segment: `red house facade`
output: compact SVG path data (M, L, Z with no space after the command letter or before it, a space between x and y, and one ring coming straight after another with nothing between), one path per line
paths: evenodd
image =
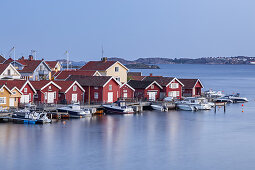
M86 76L76 75L72 75L66 80L76 81L82 86L85 91L84 102L87 103L111 103L117 101L120 96L120 83L113 78L114 77L106 76Z
M20 100L19 98L19 103L23 104L32 103L34 102L34 95L36 94L36 90L35 89L32 85L29 80L0 80L1 83L5 83L10 89L13 89L15 87L19 89L22 93Z
M178 79L184 84L183 91L183 96L186 97L200 97L201 95L202 90L203 86L200 80L198 79Z
M182 89L184 85L180 80L174 77L170 77L152 76L148 76L143 79L143 81L157 81L163 88L161 90L160 94L160 98L162 99L166 97L172 97L177 99L181 99L182 97Z
M120 97L124 99L133 99L134 97L135 89L131 87L131 86L126 83L122 85L121 84L120 91Z
M66 104L77 103L83 103L85 90L82 87L77 81L53 81L62 88L61 89L59 92L59 103Z
M155 81L144 81L134 80L130 80L128 83L128 85L135 89L134 96L135 98L150 101L154 101L159 99L160 97L160 92L163 88L160 85L160 84Z
M43 80L39 81L31 81L31 83L36 90L37 91L37 95L34 96L35 103L47 103L49 104L54 103L58 103L59 95L58 95L61 89L61 87L52 81L48 80Z

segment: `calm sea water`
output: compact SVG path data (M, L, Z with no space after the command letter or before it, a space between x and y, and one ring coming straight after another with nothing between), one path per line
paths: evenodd
M28 125L7 123L5 124L0 124L0 169L19 169L23 170L28 169L89 169L123 170L140 169L152 170L169 169L177 170L181 169L210 170L216 170L255 169L255 93L254 89L255 83L255 66L248 65L161 65L161 70L142 70L145 76L152 72L156 75L173 76L183 78L200 78L207 89L223 90L226 93L240 92L244 96L251 100L242 107L241 104L233 104L227 106L227 111L224 115L222 108L218 110L216 114L212 111L201 111L197 112L179 111L160 112L152 111L145 112L141 114L130 115L98 116L92 118L67 120L51 124L41 125Z

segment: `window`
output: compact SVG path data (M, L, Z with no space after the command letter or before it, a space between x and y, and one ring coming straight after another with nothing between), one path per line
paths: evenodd
M6 71L9 73L7 73L9 77L11 74L11 70L9 69Z
M47 93L46 91L44 95L46 95L44 97L46 101L47 99Z
M56 99L56 92L54 92L54 99Z
M116 77L116 80L120 82L120 78L118 77Z
M127 92L127 90L123 90L123 92Z
M41 64L40 69L41 72L43 70L43 66Z
M112 90L112 85L109 85L109 90Z
M154 85L151 85L151 89L154 89Z
M31 93L29 93L29 101L31 101Z
M38 98L38 94L36 94L35 93L34 98Z
M73 87L73 91L77 91L77 86L75 84Z
M0 104L6 104L6 97L0 97Z
M51 90L51 86L49 86L49 90Z
M123 96L125 98L127 98L127 93L125 92Z
M98 89L99 88L95 86L94 89Z
M27 88L24 88L24 92L27 93Z
M171 88L178 88L179 86L179 84L177 83L172 83L171 86Z
M119 72L119 67L115 67L115 72Z
M94 95L94 99L98 99L98 92L95 92Z
M14 95L17 93L14 91L13 94Z
M180 96L180 92L178 91L176 91L176 96Z

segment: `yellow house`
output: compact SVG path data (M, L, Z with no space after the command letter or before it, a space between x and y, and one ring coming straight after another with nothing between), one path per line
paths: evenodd
M12 94L10 96L9 103L9 107L18 107L19 106L19 102L21 97L23 93L16 87L12 88L14 89L11 89Z
M103 76L111 76L115 78L117 80L124 84L125 83L127 82L127 76L128 68L126 67L118 61L107 61L107 59L108 58L104 57L100 60L102 61L91 61L84 65L80 70L93 71L97 71Z
M0 88L0 109L9 109L10 97L12 93L11 90L8 89L6 85L2 85Z

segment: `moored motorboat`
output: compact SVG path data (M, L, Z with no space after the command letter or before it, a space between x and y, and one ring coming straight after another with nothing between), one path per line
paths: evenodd
M74 104L70 105L58 108L57 109L58 112L66 112L71 116L69 117L77 118L89 116L91 116L91 113L89 109L81 109L80 105L78 104Z
M19 111L21 112L16 112L12 115L12 119L17 121L21 121L25 123L34 124L40 124L47 123L51 123L51 120L47 117L47 113L45 112L27 112Z
M133 108L126 105L125 101L118 101L114 103L109 105L105 104L107 105L102 105L103 108L106 114L133 114L134 112Z
M194 106L197 110L210 110L212 108L212 104L207 102L209 101L205 98L199 97L201 98L192 97L188 97L186 98L182 101L181 102L182 104L186 104Z
M195 111L199 109L195 106L189 104L183 103L177 103L176 107L177 105L177 109L188 111Z
M151 105L152 109L157 110L164 112L164 111L168 111L168 108L165 106L153 104Z

